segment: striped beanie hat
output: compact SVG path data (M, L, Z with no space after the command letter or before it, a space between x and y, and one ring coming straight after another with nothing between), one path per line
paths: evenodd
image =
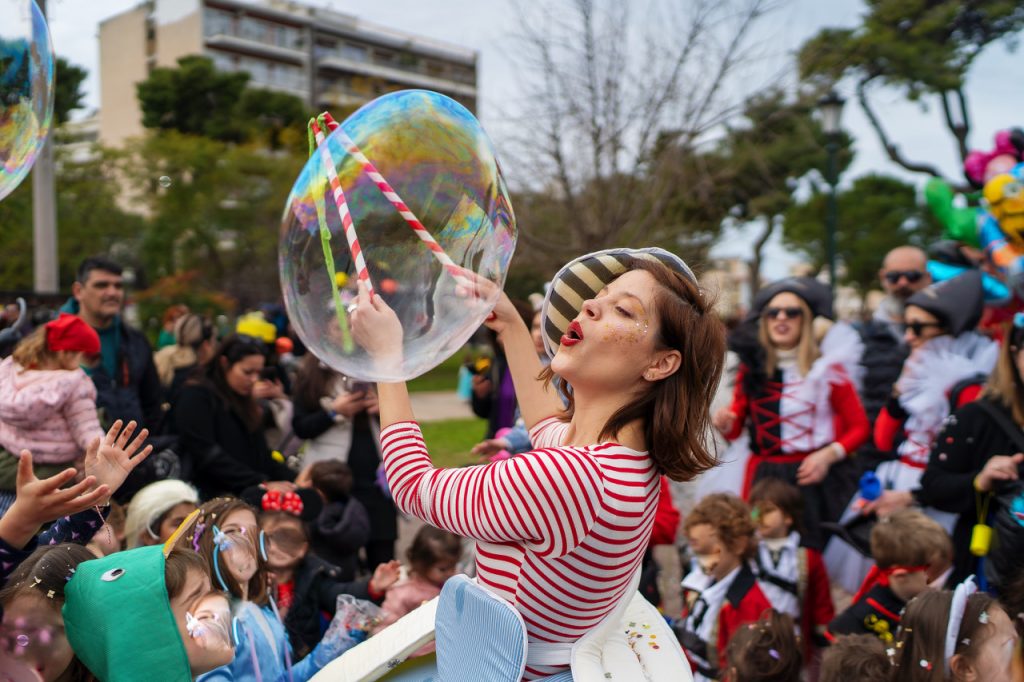
M550 357L554 356L570 322L578 316L584 301L594 298L598 292L619 276L630 269L631 262L640 259L658 261L696 283L696 279L692 271L681 258L661 248L650 247L641 249L614 248L588 254L577 258L563 266L555 276L549 286L541 309L544 347Z

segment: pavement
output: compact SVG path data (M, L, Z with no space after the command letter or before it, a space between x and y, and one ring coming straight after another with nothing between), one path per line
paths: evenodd
M428 392L414 392L410 394L414 414L419 422L441 421L452 419L465 419L474 417L468 402L459 397L455 391L432 391Z

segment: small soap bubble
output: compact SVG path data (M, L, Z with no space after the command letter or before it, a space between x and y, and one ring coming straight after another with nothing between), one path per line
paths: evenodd
M169 176L164 175L159 177L158 183L161 187L165 189L171 187L172 181Z

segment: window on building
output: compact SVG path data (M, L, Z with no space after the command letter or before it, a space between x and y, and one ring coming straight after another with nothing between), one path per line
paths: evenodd
M353 61L365 62L368 61L368 51L366 47L349 43L342 44L342 47L340 53L342 58Z
M203 20L203 25L204 35L208 36L219 35L230 35L234 34L234 18L232 14L221 10L208 7L204 9Z

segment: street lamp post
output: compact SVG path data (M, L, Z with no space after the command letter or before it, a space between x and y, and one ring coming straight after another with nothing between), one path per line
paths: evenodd
M826 252L830 284L835 297L837 284L836 277L836 245L837 211L836 188L838 180L837 160L836 158L839 147L840 118L845 100L833 90L817 102L821 113L823 131L826 136L826 181L830 187L827 206L826 223Z

